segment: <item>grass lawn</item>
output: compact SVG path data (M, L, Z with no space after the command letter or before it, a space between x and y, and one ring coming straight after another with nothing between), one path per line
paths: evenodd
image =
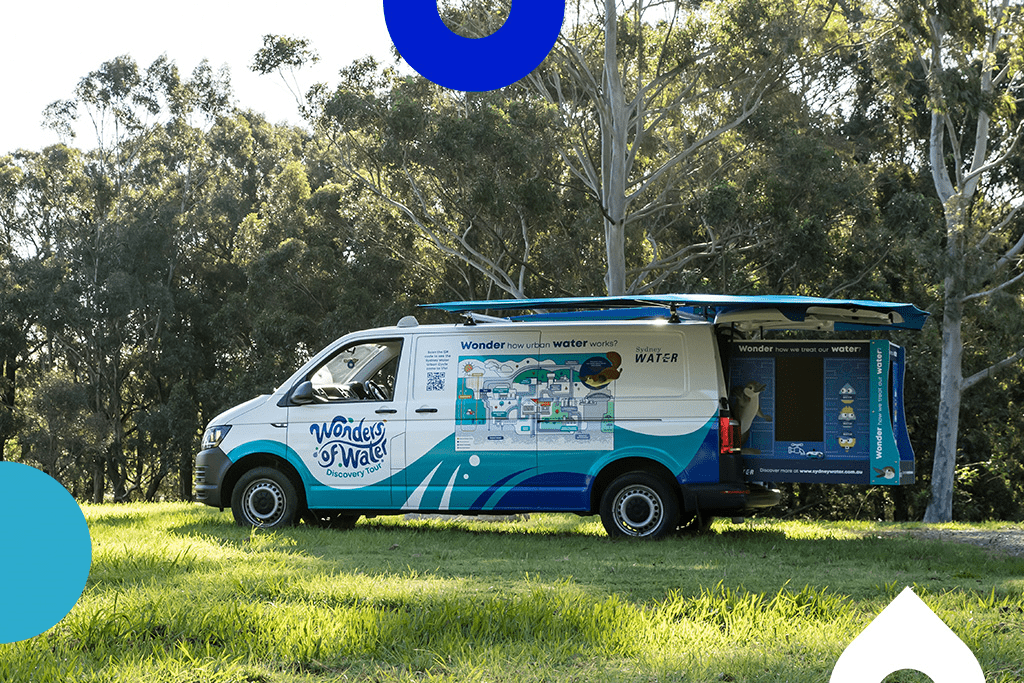
M367 680L531 683L535 681L826 682L841 652L904 587L910 586L975 653L989 682L1024 681L1024 559L998 555L980 548L893 533L915 525L755 521L737 525L717 521L710 534L655 542L610 541L595 518L539 514L524 522L407 521L400 518L363 519L353 531L322 530L303 525L283 532L252 532L233 525L230 513L190 504L83 506L93 539L93 565L85 593L70 615L52 630L30 641L0 646L0 681L306 682ZM921 674L902 672L886 677L887 683L929 680Z

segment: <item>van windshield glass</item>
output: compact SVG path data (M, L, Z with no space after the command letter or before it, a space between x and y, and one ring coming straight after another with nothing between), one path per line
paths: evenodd
M379 343L375 342L347 347L334 356L314 373L311 380L315 386L330 385L339 385L366 379L367 371L372 372L377 369L397 354L397 347L393 352L391 346L400 347L396 344Z

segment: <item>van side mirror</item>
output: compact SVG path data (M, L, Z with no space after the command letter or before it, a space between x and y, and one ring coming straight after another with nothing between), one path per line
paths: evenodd
M294 388L290 397L290 402L295 405L302 405L314 402L313 387L311 381L308 380L301 383Z

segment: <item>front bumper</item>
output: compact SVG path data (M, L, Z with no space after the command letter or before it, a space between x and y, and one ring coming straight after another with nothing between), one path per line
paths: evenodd
M195 470L195 488L197 501L213 507L224 508L230 506L230 492L225 492L222 487L226 474L232 463L219 447L201 451L196 457Z

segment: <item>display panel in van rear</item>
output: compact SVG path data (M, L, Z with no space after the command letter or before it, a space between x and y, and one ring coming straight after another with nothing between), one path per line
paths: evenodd
M748 478L757 481L827 483L884 484L913 483L914 474L913 455L906 429L902 394L904 363L903 349L884 340L867 341L739 341L728 344L727 355L731 413L739 422L744 471Z

